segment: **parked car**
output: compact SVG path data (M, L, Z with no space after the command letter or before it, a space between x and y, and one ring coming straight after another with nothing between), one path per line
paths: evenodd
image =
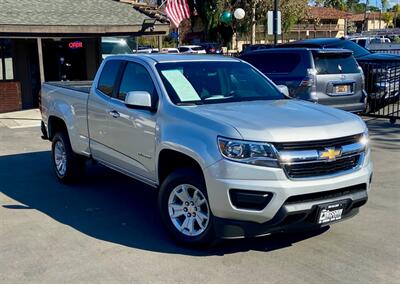
M380 108L388 102L399 99L400 87L400 56L393 54L375 52L373 53L357 44L349 40L342 38L317 38L297 41L281 45L278 47L298 47L321 48L342 48L352 50L355 58L364 71L365 76L366 90L368 94L368 105L369 111L374 111Z
M144 48L136 50L133 52L138 53L149 53L147 54L155 53L159 53L159 49L157 48Z
M91 86L84 82L44 82L42 89L42 136L52 141L52 159L55 173L60 182L68 182L79 176L83 178L84 159L92 159L110 168L137 179L159 190L158 209L167 231L180 242L193 245L208 244L218 237L229 238L256 236L298 228L314 229L354 216L367 201L372 174L367 128L362 119L350 113L308 102L291 99L282 93L287 87L278 87L254 67L236 58L213 56L152 54L107 57L101 65Z
M179 46L178 49L180 53L187 54L206 54L206 49L205 51L204 47L197 45L187 45L183 46Z
M103 37L101 40L101 49L102 59L104 59L108 56L110 55L123 54L132 54L133 52L129 47L125 39L121 38L109 37Z
M361 112L365 110L366 104L366 94L364 88L364 77L363 72L349 50L337 49L290 48L273 48L247 53L241 56L242 59L250 63L266 75L277 84L282 84L288 86L290 96L296 98L318 103L353 112Z
M168 53L170 54L179 53L179 52L178 48L162 48L161 53Z
M207 54L222 54L223 52L221 44L209 42L203 42L198 45L202 46L205 49Z
M391 43L391 41L389 38L381 37L355 37L353 38L349 38L350 41L354 42L363 47L369 50L371 45L377 45L379 46Z

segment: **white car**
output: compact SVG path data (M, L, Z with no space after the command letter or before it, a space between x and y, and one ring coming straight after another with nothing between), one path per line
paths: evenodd
M178 47L179 52L185 54L206 54L206 49L205 51L204 47L197 45L185 45L187 46L182 46Z
M134 50L135 53L149 53L147 54L155 53L159 53L159 49L157 48L145 48L147 49L142 49Z
M161 51L161 53L170 53L168 54L180 53L178 48L162 48Z

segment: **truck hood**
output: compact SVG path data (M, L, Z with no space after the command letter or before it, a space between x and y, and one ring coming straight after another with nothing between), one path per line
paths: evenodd
M320 140L348 136L361 133L366 129L365 123L357 116L353 114L339 110L308 102L291 99L286 100L260 101L200 105L190 109L196 114L221 123L227 124L236 129L245 140L273 142L287 142Z

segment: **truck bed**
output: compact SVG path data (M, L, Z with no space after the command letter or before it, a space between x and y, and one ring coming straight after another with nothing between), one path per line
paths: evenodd
M46 124L51 116L62 118L67 127L71 142L71 146L76 153L90 155L89 142L89 135L87 121L87 102L89 97L91 86L91 81L61 81L59 82L46 82L42 84L41 95L42 119Z
M51 85L57 87L65 88L71 90L82 92L89 94L91 86L93 81L49 81L51 82L46 82L46 84Z

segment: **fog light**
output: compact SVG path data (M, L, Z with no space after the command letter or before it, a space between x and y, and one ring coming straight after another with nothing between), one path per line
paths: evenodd
M253 191L242 190L236 189L230 189L229 194L232 205L239 209L254 210L259 211L265 208L268 204L272 198L273 194L269 192Z

